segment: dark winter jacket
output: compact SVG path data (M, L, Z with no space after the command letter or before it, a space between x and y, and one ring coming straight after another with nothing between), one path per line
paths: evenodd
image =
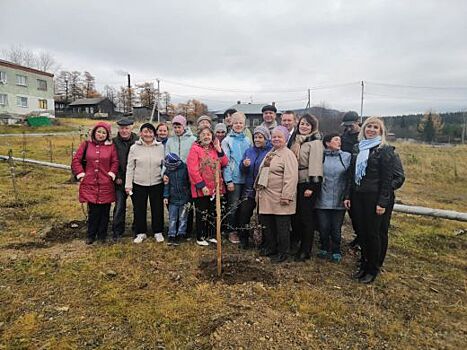
M368 164L366 170L366 174L362 179L360 185L355 185L355 171L356 159L359 151L358 144L353 149L350 173L349 179L350 183L349 190L357 192L374 192L378 193L378 200L377 204L381 207L386 208L390 203L393 190L392 184L395 160L394 148L388 145L373 147L370 151L368 159Z
M138 140L138 136L132 132L130 138L127 140L122 139L119 134L113 138L113 142L116 148L118 156L119 163L119 167L116 179L121 179L123 184L115 186L118 188L125 189L125 183L127 163L129 151L131 146Z
M356 132L344 132L341 136L341 150L344 152L352 153L353 151L354 146L359 143L358 138L359 133L358 131Z
M183 205L189 202L191 198L190 193L190 185L188 175L187 167L185 163L181 162L181 163L176 169L172 169L166 168L165 174L169 179L169 183L164 186L164 198L169 198L169 204Z
M79 188L79 201L82 203L105 204L115 202L115 193L114 180L119 167L117 152L114 144L110 141L98 142L94 139L90 141L86 141L81 144L73 158L71 166L74 174L76 174L77 179L82 179ZM97 123L92 132L99 127L104 127L110 135L110 126L106 123ZM86 148L86 165L83 170L82 160Z
M258 148L254 146L251 147L246 150L240 163L240 170L245 176L245 182L241 196L243 198L255 198L256 195L254 187L254 183L258 174L260 166L265 156L273 147L269 141L264 148ZM251 163L249 167L244 167L243 162L246 158L250 159Z

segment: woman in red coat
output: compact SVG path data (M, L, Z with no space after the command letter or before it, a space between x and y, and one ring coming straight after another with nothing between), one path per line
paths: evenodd
M196 142L192 145L187 158L187 164L191 187L192 198L194 199L196 210L196 219L197 245L206 246L209 244L207 240L213 243L218 243L213 236L213 229L215 222L215 203L213 199L216 190L215 177L215 173L218 160L222 169L228 165L228 159L221 148L218 138L213 141L214 137L213 131L208 126L199 131L198 138ZM225 189L223 183L222 173L220 170L219 178L220 176L221 192L225 194Z
M101 241L105 241L106 237L111 203L115 201L115 190L114 183L115 177L118 170L118 158L116 149L111 140L111 128L109 124L100 121L92 130L91 135L91 140L82 143L73 158L71 167L74 174L79 181L79 202L88 204L88 226L86 243L91 244L95 241L96 237Z

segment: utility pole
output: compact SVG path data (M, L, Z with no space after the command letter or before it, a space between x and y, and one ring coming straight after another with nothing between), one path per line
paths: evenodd
M160 121L160 89L160 80L158 79L156 79L157 83L157 114L158 124Z
M127 76L128 84L128 100L129 104L128 107L128 112L130 113L132 108L131 93L131 84L130 75L128 72Z
M68 101L68 79L65 79L65 102L67 105Z
M164 94L165 100L165 110L167 116L168 114L168 108L169 100L169 96L168 92L165 92L165 96Z
M308 87L308 101L306 107L306 109L310 109L311 107L311 91Z
M361 104L360 119L360 123L363 123L363 109L364 93L364 81L361 81Z

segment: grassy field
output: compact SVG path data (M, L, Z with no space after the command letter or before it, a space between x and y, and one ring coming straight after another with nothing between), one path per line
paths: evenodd
M314 259L306 263L289 263L279 266L257 256L255 251L242 252L228 242L224 244L224 274L219 280L215 273L215 247L201 248L190 242L175 248L151 240L135 246L128 236L119 244L87 247L82 239L85 233L83 210L77 201L77 185L69 182L68 172L18 165L16 169L17 193L13 191L10 169L4 162L0 165L0 349L155 349L159 348L206 349L363 349L458 349L464 347L466 334L466 248L465 223L399 214L394 215L390 236L390 246L383 274L373 285L363 286L351 280L356 258L346 246L343 262L338 265ZM398 195L403 203L424 205L465 211L467 191L466 172L467 147L442 148L400 143L397 148L403 159L407 174L407 183ZM44 156L40 152L42 139L35 138L30 147L31 158ZM69 154L56 150L56 162L69 163ZM54 138L52 143L66 145L70 138ZM346 242L351 238L347 223L344 232ZM12 138L8 147L22 147ZM0 154L7 147L1 143Z

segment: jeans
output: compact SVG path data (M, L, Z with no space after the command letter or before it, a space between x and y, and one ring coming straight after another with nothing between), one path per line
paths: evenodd
M132 197L135 223L135 234L146 233L147 231L147 202L149 196L149 200L151 208L151 225L153 233L162 233L163 231L164 218L163 197L163 183L151 186L143 186L133 183L133 193Z
M187 228L188 214L189 210L187 208L187 204L183 204L179 205L175 204L169 204L169 225L168 236L170 237L181 236L185 236L187 232ZM176 231L178 226L178 232Z
M341 242L341 229L345 213L344 209L340 210L332 209L316 209L317 213L319 226L320 230L320 240L321 250L335 254L341 254L340 246Z
M227 232L237 231L238 227L237 218L237 212L240 202L240 198L242 190L244 185L242 184L234 184L234 191L230 192L227 192L227 215L226 219L227 225Z
M113 218L112 227L113 237L116 238L123 236L125 229L126 210L127 200L128 195L126 193L124 189L116 188L116 200L113 211ZM134 231L134 226L133 229Z
M96 237L100 240L104 241L106 239L109 220L111 204L98 204L88 203L88 226L87 235L88 239L95 240Z
M196 236L198 241L205 239L214 238L216 220L215 205L215 201L211 200L211 196L204 196L193 199L195 203L196 217Z

